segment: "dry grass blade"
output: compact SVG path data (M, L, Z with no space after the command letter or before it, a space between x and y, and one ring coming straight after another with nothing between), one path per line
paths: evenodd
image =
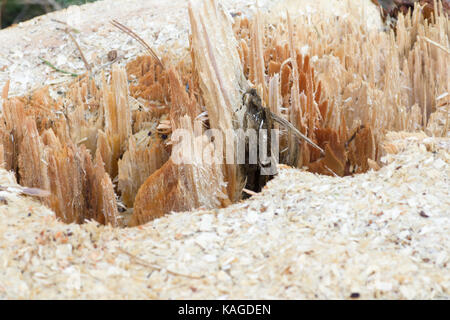
M142 38L129 28L125 26L119 22L115 20L111 20L110 22L111 24L125 33L129 35L141 44L149 53L158 63L161 67L161 68L165 69L161 61L157 55L154 51Z

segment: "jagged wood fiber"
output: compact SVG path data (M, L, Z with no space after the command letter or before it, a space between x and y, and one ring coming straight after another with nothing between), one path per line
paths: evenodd
M115 226L138 225L172 211L183 211L201 207L210 208L223 207L242 198L242 190L245 183L245 169L235 164L210 164L195 160L190 164L176 164L170 133L177 129L185 129L195 137L194 143L206 150L206 157L217 158L215 142L202 136L205 129L234 130L242 128L242 95L251 87L256 88L264 106L280 117L284 118L325 151L324 155L305 142L300 142L279 124L273 126L281 129L280 162L317 173L342 176L379 168L383 149L380 143L387 130L423 130L436 135L448 135L448 121L450 57L447 51L450 26L441 6L436 4L436 15L432 21L425 20L420 10L414 10L411 16L399 15L395 31L381 32L369 31L351 19L324 21L319 19L287 16L268 23L269 17L258 12L253 19L238 16L233 22L221 6L213 1L206 1L188 9L191 26L191 55L177 62L167 56L160 60L150 56L139 57L127 64L126 68L114 64L110 75L102 74L99 80L82 75L69 85L64 98L52 99L46 87L36 90L28 96L8 98L8 83L3 90L3 110L0 123L0 159L4 167L15 172L21 185L50 191L50 196L42 199L63 221L83 223L87 218ZM233 137L225 137L232 147L231 157L235 157ZM195 145L183 145L186 152L196 150Z

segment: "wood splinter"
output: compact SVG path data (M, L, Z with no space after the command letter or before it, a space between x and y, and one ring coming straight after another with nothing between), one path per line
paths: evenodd
M39 197L62 221L81 223L93 219L100 223L121 226L140 225L173 211L222 208L258 192L276 172L278 162L296 168L306 168L309 172L336 176L346 176L378 169L384 152L380 146L384 132L392 130L415 130L421 128L444 135L448 132L448 122L442 121L449 90L445 70L449 50L441 34L447 25L447 17L437 14L434 22L426 23L419 10L398 20L397 34L365 34L351 21L350 36L343 42L324 43L326 23L319 21L313 25L302 17L275 20L272 28L266 28L264 15L258 12L253 20L236 16L233 26L226 10L214 0L188 5L191 28L191 56L187 55L177 64L166 56L164 65L149 45L131 29L113 19L112 24L138 41L149 53L128 63L126 69L113 65L110 78L104 71L98 79L96 73L124 57L111 50L106 65L91 68L90 78L57 68L47 60L40 60L58 72L78 77L56 101L46 87L23 97L8 97L9 82L2 91L3 104L0 125L0 165L17 173L17 182L29 188L15 192ZM267 131L266 157L255 164L248 161L251 142L246 141L246 162L223 162L223 156L238 156L239 146L233 136L224 140L228 148L224 153L219 139L212 139L205 133L209 128L224 132ZM196 140L181 150L185 153L195 153L194 161L178 162L174 134L177 129L187 130ZM271 128L287 130L279 139L279 150L271 144ZM328 36L333 39L341 38L342 21L336 21ZM382 53L372 44L384 40L388 54ZM214 161L200 161L198 150L205 150L203 157ZM298 45L307 43L308 53ZM418 37L411 29L423 30ZM79 45L68 33L84 58ZM366 49L361 57L361 45ZM92 67L85 61L87 70ZM364 58L357 61L352 56Z

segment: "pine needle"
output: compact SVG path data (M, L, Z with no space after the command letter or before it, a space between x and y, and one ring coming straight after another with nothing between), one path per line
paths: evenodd
M111 20L110 23L117 28L130 36L140 43L148 52L158 63L161 67L161 68L165 69L161 61L157 55L151 47L138 35L132 30L119 22L115 20Z
M40 57L39 58L42 62L50 67L56 71L60 73L71 75L73 77L78 77L79 75L75 73L63 70L58 68L48 61Z
M65 31L69 36L74 43L78 50L80 54L81 58L84 63L86 68L89 72L91 71L91 67L84 55L78 43L71 33L68 27L67 29L66 27Z

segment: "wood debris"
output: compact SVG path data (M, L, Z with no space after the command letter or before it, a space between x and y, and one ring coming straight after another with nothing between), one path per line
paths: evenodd
M84 31L77 41L96 71L101 68L110 50L118 50L118 65L127 60L125 81L122 67L115 66L117 85L113 86L108 66L104 74L93 72L92 79L84 76L71 79L41 64L30 45L23 56L13 47L0 60L0 80L8 85L3 87L0 129L0 254L0 299L64 298L109 299L125 298L150 299L275 299L350 299L449 299L449 282L449 138L448 37L448 21L440 17L427 23L419 12L399 19L395 33L368 26L367 19L355 9L362 1L334 1L331 16L307 11L306 4L315 8L319 2L330 8L330 1L279 1L279 5L291 3L306 14L290 15L291 33L286 16L267 13L270 1L259 0L261 7L257 20L245 1L229 1L237 15L234 24L239 62L246 81L229 92L255 87L263 105L326 150L325 157L305 143L294 140L281 124L281 160L292 152L293 166L309 163L301 169L279 164L278 173L259 193L243 188L252 198L231 204L225 168L214 166L175 164L173 128L186 128L197 137L212 125L204 94L213 96L216 91L201 82L209 77L196 71L214 70L207 58L197 58L193 52L196 41L222 39L212 25L220 10L208 17L192 8L201 35L188 46L187 10L180 10L180 2L122 0L129 5L121 7L121 21L146 5L138 17L126 23L161 54L164 70L151 55L134 58L142 49L126 35L93 22L97 31ZM86 68L76 53L70 58L65 49L50 47L43 57L60 68L82 74ZM45 17L15 28L19 35L41 28L50 18ZM97 21L106 2L97 2L83 8L83 13L92 13L90 22ZM213 141L198 139L196 144L205 146L215 157ZM48 86L26 93L29 84L43 83L40 72ZM217 74L223 75L220 52L213 48L212 55L218 60ZM348 6L348 14L335 16L334 8ZM113 228L126 225L129 217L132 225L148 222L135 228ZM113 116L119 108L130 122ZM15 75L10 87L4 80L7 74ZM32 185L46 185L50 187L23 187L15 181ZM178 210L197 210L166 214L172 207ZM167 16L176 25L166 29ZM224 87L235 82L222 78ZM63 52L68 62L59 64ZM106 121L105 107L112 109ZM116 129L107 131L105 121ZM35 76L24 77L23 70ZM65 224L72 220L84 224Z
M112 24L141 43L149 55L138 57L122 67L114 57L110 73L104 71L78 77L56 98L46 86L22 97L9 97L9 84L5 86L2 93L3 107L0 124L0 160L5 169L14 171L23 186L50 191L50 196L42 199L63 221L83 223L88 219L117 226L129 224L117 206L124 206L127 215L131 215L130 225L142 224L172 211L224 207L262 189L271 176L263 177L257 166L237 164L238 145L236 141L239 129L281 129L278 158L280 163L333 177L351 175L379 169L386 150L381 143L387 130L425 131L442 137L448 134L448 72L448 20L439 4L431 22L422 10L414 10L411 15L399 14L395 32L374 32L361 27L354 17L334 21L312 20L305 16L269 17L258 9L252 18L239 14L233 20L220 3L205 1L187 7L191 26L190 53L177 60L169 52L161 58L136 32L114 20ZM195 155L190 163L177 163L177 142L172 133L183 128L193 139L193 143L185 145L184 151ZM243 99L252 87L258 107L270 116L265 123L251 124L248 116L249 106ZM204 134L209 128L223 132L221 139L210 139ZM207 151L202 156L221 163L205 163L196 152L199 147ZM230 147L221 151L219 141ZM76 43L79 52L83 55L80 44Z

